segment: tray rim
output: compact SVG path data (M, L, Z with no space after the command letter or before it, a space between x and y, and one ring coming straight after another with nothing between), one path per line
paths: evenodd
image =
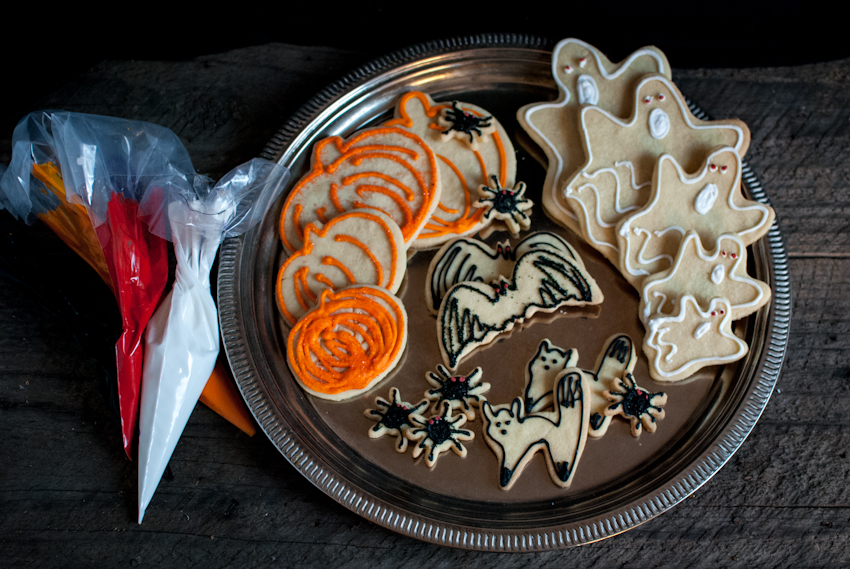
M511 530L460 526L409 512L350 484L342 473L301 445L281 417L275 415L257 378L258 370L247 338L239 286L243 260L252 267L253 253L242 247L259 227L248 234L226 240L221 249L219 261L218 302L223 345L238 387L260 427L286 459L314 485L339 503L366 519L399 533L431 543L475 550L528 552L556 549L598 541L633 528L666 511L692 494L715 474L744 442L766 406L780 375L788 340L791 312L791 292L786 248L778 225L775 221L760 245L767 257L773 289L770 311L765 326L765 344L749 392L709 448L656 491L594 519L543 528ZM267 144L260 157L281 162L287 150L307 126L320 114L346 94L381 75L421 59L467 50L489 48L551 51L554 41L530 35L514 34L484 34L418 44L376 59L351 72L316 94L296 112ZM742 180L753 198L764 203L771 203L757 175L744 162ZM708 119L704 112L689 101L690 110L699 118Z

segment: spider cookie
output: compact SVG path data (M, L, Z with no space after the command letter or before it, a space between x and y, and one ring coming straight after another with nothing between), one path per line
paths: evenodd
M433 314L437 314L443 297L450 288L459 282L474 281L489 283L498 280L500 276L509 276L512 272L518 257L533 249L548 249L577 263L584 270L583 262L570 244L558 235L551 232L539 232L530 235L518 243L514 250L508 240L498 244L495 249L474 238L458 238L444 245L435 255L430 264L426 279L425 297L428 310Z
M325 223L343 212L358 208L378 209L390 216L399 226L408 247L417 247L414 242L439 203L440 181L436 157L428 145L417 135L399 127L378 127L363 130L346 139L332 137L321 140L314 146L310 172L301 178L289 194L281 212L280 229L281 240L287 251L292 252L302 248L306 226L311 223Z
M657 381L673 382L687 378L703 367L734 362L744 357L748 351L748 346L731 331L732 316L729 301L717 297L711 301L707 310L703 312L692 295L685 295L680 299L677 313L669 316L662 314L651 316L646 325L649 332L645 335L643 347L648 360L651 377Z
M614 403L607 406L604 411L606 416L612 416L619 415L630 421L632 436L640 436L643 428L652 433L656 431L657 421L664 418L665 413L662 407L667 403L667 395L663 392L651 393L637 386L632 374L628 373L621 377L614 378L612 387L604 392L604 397Z
M551 250L543 248L529 251L516 261L510 280L503 279L490 285L478 282L461 282L453 286L443 299L437 321L438 340L444 362L449 369L455 370L463 358L473 350L492 341L538 311L552 312L563 306L580 306L600 304L604 298L601 291L582 263L558 254Z
M707 308L713 298L724 298L728 300L733 321L748 316L769 302L772 290L766 283L751 277L747 274L747 253L746 246L739 236L734 234L725 234L718 237L713 252L704 249L696 232L691 231L686 234L679 248L675 262L670 269L647 277L644 281L641 294L640 317L645 323L654 315L660 314L669 315L674 313L678 298L685 294L691 294L700 307Z
M385 124L405 129L421 137L437 155L442 188L439 204L417 238L414 247L420 249L436 247L456 237L475 233L491 222L484 212L473 207L477 190L483 184L487 184L491 176L495 176L501 187L511 187L516 181L516 157L510 138L500 123L488 112L477 106L464 102L438 103L422 92L414 91L403 95L395 106L395 118Z
M444 402L448 402L453 411L459 411L464 414L469 421L473 421L476 415L473 407L480 407L480 403L487 400L482 395L490 390L490 383L480 382L484 371L479 367L475 368L472 372L466 375L452 375L443 365L437 365L438 375L431 372L426 373L426 379L434 389L425 392L426 399L433 402L433 412L438 412Z
M482 218L485 222L500 221L504 223L508 231L514 236L519 235L521 229L528 229L531 223L529 212L533 205L532 201L524 197L526 186L525 182L519 182L514 189L510 189L501 187L497 178L494 174L489 185L480 185L479 190L480 197L472 206L481 209L484 213Z
M462 458L466 456L467 450L463 442L474 440L474 432L461 428L467 420L466 416L462 413L456 416L452 416L452 405L446 400L441 408L441 414L427 418L415 413L410 415L413 426L405 429L404 433L407 438L417 443L413 448L412 454L414 459L425 453L425 463L430 468L434 467L440 454L450 449Z
M570 486L587 439L589 419L589 387L585 378L579 374L567 374L563 371L554 388L554 410L527 413L522 398L515 398L511 404L492 406L486 401L482 406L484 439L496 455L499 463L499 485L504 490L509 490L536 453L542 451L545 457L546 465L553 483L562 488Z
M579 233L578 221L561 191L564 185L582 166L587 158L579 128L579 111L583 105L594 105L616 117L627 118L632 112L634 89L641 77L648 74L660 74L669 79L672 74L666 56L655 47L645 47L636 51L620 63L614 64L594 47L578 39L570 38L559 42L553 51L552 62L552 74L559 91L559 98L554 102L529 104L519 109L517 117L521 126L544 151L548 160L547 175L544 183L542 204L547 214L555 221Z
M702 167L711 151L718 146L730 147L742 157L749 146L749 129L740 120L702 121L693 116L677 88L664 76L650 76L640 80L634 92L634 110L631 120L625 121L597 107L587 106L580 113L580 131L585 141L586 163L566 184L564 194L579 221L585 239L614 264L618 264L619 252L616 226L622 219L648 202L650 197L652 176L659 156L667 153L687 172L696 172Z
M406 265L404 238L397 224L387 215L378 210L354 209L334 218L321 228L309 223L304 230L302 247L288 258L279 269L276 290L277 306L288 323L293 324L315 305L321 291L327 289L336 290L354 284L372 284L386 289L393 294L397 291L404 276Z
M287 338L287 362L295 378L308 393L320 398L338 401L348 399L368 390L393 370L401 358L407 341L407 315L400 300L383 288L360 284L337 291L326 290L321 293L318 304L294 325Z
M367 409L364 413L366 417L377 422L374 426L370 428L368 433L370 438L379 438L386 434L396 437L396 450L401 453L406 451L408 444L408 440L404 435L404 429L414 427L409 417L413 413L423 412L429 406L429 401L424 399L415 405L401 400L399 390L393 386L390 390L390 402L379 396L375 398L376 409Z
M719 148L708 155L700 172L693 176L688 176L673 156L666 154L659 156L654 174L650 200L645 206L622 220L617 229L617 235L620 253L619 268L624 277L638 289L646 276L670 268L686 232L693 230L698 234L704 244L712 246L721 234L734 233L739 235L744 245L749 245L767 233L775 217L772 207L744 198L741 188L741 160L734 148Z

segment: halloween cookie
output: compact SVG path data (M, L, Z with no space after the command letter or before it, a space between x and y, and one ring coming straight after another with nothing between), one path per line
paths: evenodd
M395 118L385 124L406 129L422 138L432 149L437 156L442 188L439 204L417 238L414 247L420 249L436 247L456 237L475 233L491 222L484 211L474 208L479 186L487 184L491 176L495 176L501 187L512 187L516 180L516 157L511 141L501 124L487 111L475 105L458 101L438 103L422 92L414 91L403 95L395 106Z
M360 284L337 291L326 290L321 293L318 304L294 325L287 338L287 362L295 378L308 393L320 398L339 401L353 397L368 390L392 371L400 359L407 341L407 315L400 300L384 289Z
M711 151L719 146L730 147L742 157L749 146L749 130L740 120L702 121L693 116L681 94L671 81L661 75L642 78L634 92L634 109L631 119L625 121L597 107L589 106L582 108L580 116L580 131L585 143L586 163L565 185L564 194L579 221L584 238L616 266L619 259L616 225L627 216L649 201L652 175L660 155L669 154L685 172L696 172L702 167Z
M408 444L408 440L404 435L404 430L413 426L410 420L410 414L425 411L430 403L426 398L415 405L401 400L399 390L394 387L390 389L390 402L379 396L375 398L376 409L367 409L364 413L366 417L377 423L368 430L369 438L379 438L386 434L396 437L396 450L401 453L406 451Z
M405 273L406 263L404 238L397 224L387 215L378 210L355 209L344 213L320 227L308 223L303 234L303 245L284 262L278 273L276 292L277 306L288 323L293 324L315 305L321 291L326 289L337 290L353 284L371 284L384 288L393 294L398 290Z
M454 375L441 365L437 365L438 374L431 372L426 373L426 381L434 388L425 392L426 399L433 401L433 412L438 412L444 402L448 402L453 412L458 411L464 414L469 421L473 421L476 417L474 407L480 407L480 403L487 400L482 396L490 390L490 384L481 380L483 373L482 368L478 367L468 374L464 375Z
M463 443L474 439L474 434L471 430L461 429L468 419L462 413L456 416L452 415L452 405L446 400L442 406L439 414L427 418L420 414L411 414L410 419L413 425L404 431L405 436L412 441L416 442L412 452L414 459L425 453L425 463L430 468L434 467L440 454L446 451L451 450L461 457L466 457L467 450Z
M530 250L517 260L510 278L489 284L477 282L461 282L453 286L443 299L437 321L438 338L444 363L451 370L456 369L462 359L474 349L488 343L538 311L551 312L563 306L579 306L600 304L604 298L601 291L582 263L547 249Z
M695 231L706 245L712 246L721 234L737 233L744 245L749 245L767 233L776 215L771 207L745 198L741 190L741 160L734 148L719 148L709 154L699 172L692 176L687 175L677 161L669 153L659 156L653 178L651 198L645 206L624 218L616 229L619 249L619 268L624 277L638 289L646 276L670 268L687 231Z
M579 233L578 221L562 192L564 185L584 164L587 158L579 128L579 112L583 105L594 105L614 116L624 119L632 115L635 87L642 76L649 74L660 74L669 79L671 75L670 66L664 54L655 47L645 47L636 51L620 63L614 64L594 47L578 39L570 38L559 42L554 49L552 59L552 75L560 93L557 101L529 104L519 109L517 117L521 126L544 151L548 160L547 172L542 195L542 204L546 212L553 220Z
M584 263L569 243L557 234L550 232L539 232L530 235L518 243L514 250L508 240L498 244L495 249L474 238L459 238L444 245L435 255L430 263L426 279L425 295L427 309L433 314L437 314L443 297L450 288L459 282L474 281L489 283L511 274L516 263L516 258L533 249L548 249L577 263L584 270Z
M687 295L680 298L677 312L672 315L658 314L651 316L646 324L648 331L644 339L643 348L649 362L650 375L654 380L672 382L687 378L703 367L734 362L744 357L748 351L748 345L731 331L732 317L729 301L719 298L713 299L705 312L700 308L693 296Z
M489 184L479 186L480 199L473 203L473 207L480 209L484 212L482 219L487 223L498 221L502 222L513 236L518 236L521 230L529 229L531 223L530 212L533 205L532 201L524 197L526 186L525 182L519 182L514 189L502 188L495 174Z
M698 233L691 231L686 234L679 248L675 262L671 268L646 278L642 286L640 309L641 319L646 323L652 315L662 314L669 315L674 313L679 298L686 294L691 294L700 307L707 308L713 298L726 298L729 303L732 320L738 320L751 314L769 302L772 289L765 283L747 275L747 251L744 242L736 234L724 234L717 238L713 252L703 249Z
M507 405L492 406L486 401L482 406L484 439L496 455L499 465L499 485L504 490L509 490L536 453L543 452L551 479L559 487L569 487L587 440L590 408L587 380L581 375L562 372L554 387L554 410L527 413L522 398L517 398Z
M623 376L614 378L610 389L604 392L605 398L612 402L604 410L605 416L612 416L619 415L630 421L632 436L640 436L643 428L650 432L655 432L657 427L657 421L664 418L665 413L662 407L667 403L667 396L664 392L652 393L638 387L631 373L627 373Z
M289 194L281 212L280 233L282 243L289 252L297 251L303 244L305 227L311 223L325 223L343 212L358 208L378 209L390 216L399 226L408 247L417 247L414 242L439 203L440 183L437 160L432 150L420 137L404 129L396 127L377 127L363 130L346 139L332 137L321 140L313 148L310 172L301 178Z

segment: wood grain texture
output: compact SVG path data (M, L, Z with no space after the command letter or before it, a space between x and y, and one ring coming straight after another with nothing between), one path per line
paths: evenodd
M251 439L201 405L195 409L142 525L136 525L136 465L124 459L119 430L97 385L95 369L62 321L33 301L32 293L0 277L0 527L0 567L156 567L413 566L515 567L559 565L581 567L846 567L850 541L850 350L850 227L850 60L789 68L673 71L677 85L716 118L741 117L753 130L749 160L773 201L791 256L793 320L786 364L772 399L752 434L725 467L693 496L661 516L619 536L580 548L536 554L501 554L468 552L421 543L362 520L317 490L290 466L261 433ZM186 144L199 171L215 177L256 154L290 114L320 88L364 61L361 55L344 51L273 44L180 62L103 62L57 90L38 106L148 120L172 128ZM67 262L68 253L52 244L49 231L36 225L29 229L34 244L52 251L46 262ZM9 133L0 133L0 161L9 162ZM84 271L57 264L62 278ZM97 305L103 291L92 291L88 302Z

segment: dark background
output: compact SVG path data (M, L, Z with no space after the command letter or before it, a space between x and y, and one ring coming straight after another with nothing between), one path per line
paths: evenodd
M664 51L675 68L795 65L843 58L850 55L850 34L844 18L819 2L714 2L631 0L543 3L513 2L508 12L492 4L434 3L382 3L331 10L319 8L315 0L268 11L250 4L237 11L233 4L225 11L207 6L201 13L181 17L171 11L147 6L131 16L87 12L80 9L47 12L32 20L8 21L0 44L6 57L6 108L0 128L8 132L25 113L42 108L38 103L52 91L104 59L177 61L269 42L336 47L376 57L413 44L450 37L486 33L532 34L555 40L573 36L603 47L611 61L619 61L642 45L656 45Z

